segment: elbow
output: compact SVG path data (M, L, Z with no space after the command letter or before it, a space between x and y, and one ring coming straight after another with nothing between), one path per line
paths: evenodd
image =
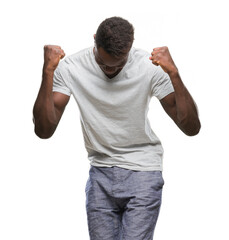
M199 134L201 127L201 123L199 122L198 126L194 135L193 136L197 135L198 134Z
M44 127L43 125L43 127L37 124L36 125L34 120L34 131L37 137L41 138L42 139L47 139L51 138L55 131L56 127L56 125L54 125L47 127L49 126Z
M37 137L39 137L41 139L47 139L52 138L50 137L54 134L46 131L41 131L37 129L36 130L36 126L34 130L34 131Z
M184 133L186 134L186 135L191 137L194 136L198 135L200 131L201 125L200 127L193 130L189 132Z
M41 139L47 139L52 138L50 137L54 134L49 134L40 132L35 130L34 133L35 131L36 136L40 138Z
M194 136L198 135L200 131L201 127L201 124L199 120L195 123L190 124L193 126L185 128L186 129L182 131L186 134L186 135L191 137Z

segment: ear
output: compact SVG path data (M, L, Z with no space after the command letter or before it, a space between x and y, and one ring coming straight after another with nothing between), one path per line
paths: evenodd
M95 41L96 34L93 35Z

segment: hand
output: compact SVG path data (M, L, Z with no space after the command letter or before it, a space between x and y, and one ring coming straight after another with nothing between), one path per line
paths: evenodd
M175 72L179 71L178 70L170 54L168 47L164 46L166 47L162 47L154 48L152 54L151 52L151 57L148 59L152 60L152 63L157 66L160 65L163 70L167 73L169 74Z
M58 65L60 60L60 59L64 58L65 54L63 50L62 50L60 46L52 45L45 45L44 48L44 67L49 70L54 71Z

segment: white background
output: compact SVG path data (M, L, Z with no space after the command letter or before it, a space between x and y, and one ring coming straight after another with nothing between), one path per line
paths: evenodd
M192 137L185 136L165 113L156 99L152 99L148 116L152 127L161 140L165 149L163 177L165 181L161 211L155 231L155 239L198 240L229 240L228 224L229 220L228 169L229 164L228 143L229 124L228 107L228 60L229 48L228 25L229 19L226 1L184 1L172 0L157 1L151 0L135 1L131 0L101 1L76 0L54 1L43 0L37 1L9 1L1 2L0 11L1 36L0 53L1 82L0 107L0 132L1 136L0 157L0 240L53 240L89 239L88 235L84 193L89 167L80 124L78 107L72 98L53 137L47 140L41 140L33 133L32 109L40 85L43 60L43 45L48 44L61 45L67 56L93 44L93 35L101 21L110 16L120 16L130 21L135 27L135 46L151 52L153 48L167 45L180 72L182 79L194 98L199 108L202 129L198 136Z

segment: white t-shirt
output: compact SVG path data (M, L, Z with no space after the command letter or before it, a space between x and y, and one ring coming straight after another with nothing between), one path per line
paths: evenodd
M91 47L64 58L59 64L54 73L53 91L59 92L68 95L73 95L78 105L80 113L80 118L85 145L91 165L102 167L108 167L117 166L123 168L140 171L151 171L158 170L162 171L162 165L163 149L160 141L152 130L147 116L149 103L152 96L156 96L159 100L174 91L169 75L164 72L160 66L156 66L149 60L150 54L142 50L132 47L129 53L128 60L123 69L114 78L110 79L105 75L96 62L93 51L93 47Z

